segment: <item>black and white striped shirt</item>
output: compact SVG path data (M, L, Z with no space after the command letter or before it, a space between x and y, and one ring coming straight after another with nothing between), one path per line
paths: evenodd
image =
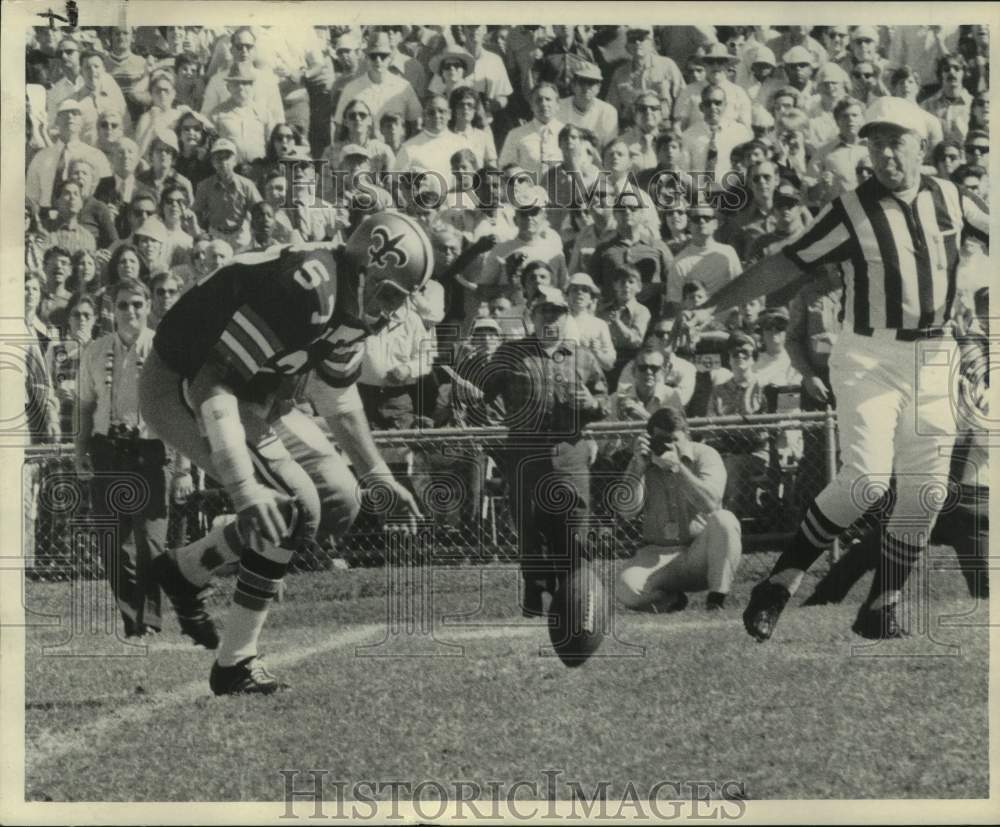
M869 337L877 330L896 330L899 340L941 334L950 320L956 292L956 278L963 230L988 238L989 217L984 206L944 179L921 175L915 199L908 204L871 177L854 191L843 194L824 207L806 233L781 251L799 267L806 270L823 263L841 263L844 279L843 311L845 328Z

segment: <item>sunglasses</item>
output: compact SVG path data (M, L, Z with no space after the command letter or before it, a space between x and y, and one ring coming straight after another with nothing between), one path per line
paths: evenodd
M387 60L390 58L390 54L386 53L368 53L369 59L374 60Z
M989 145L967 145L965 148L966 153L985 154L989 152Z
M108 129L108 130L121 128L122 124L118 123L111 123L104 121L106 122L99 122L98 127L102 129Z
M781 321L779 322L769 322L761 326L763 331L783 332L787 331L788 323Z
M636 364L636 369L640 371L649 372L654 372L659 370L664 366L653 364Z
M701 224L709 223L715 220L715 216L693 215L689 215L688 218L690 222Z
M124 301L120 301L116 303L116 309L123 311L130 309L141 310L145 307L145 300Z
M725 100L721 99L708 99L705 103L710 106L720 106L720 107L725 105Z
M359 111L352 111L347 114L347 119L352 120L365 120L369 118L368 113Z
M455 69L459 69L464 70L464 65L460 63L446 63L441 65L441 69L444 71Z
M759 174L752 176L751 180L755 183L768 182L774 180L775 176L768 174Z

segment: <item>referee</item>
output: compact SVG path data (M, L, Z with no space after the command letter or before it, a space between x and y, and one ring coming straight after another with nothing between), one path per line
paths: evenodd
M984 206L946 180L919 173L926 146L925 115L915 104L896 97L881 97L869 107L860 134L867 139L875 176L826 205L803 236L720 289L709 302L723 309L788 285L815 265L840 262L844 275L844 327L830 358L831 385L837 400L842 467L837 477L811 502L795 535L768 577L754 588L743 620L748 633L761 642L770 638L782 610L801 583L805 571L866 508L866 484L875 481L886 484L895 471L898 486L894 511L885 528L882 557L872 588L852 627L857 634L872 639L902 637L897 607L903 585L924 549L937 513L928 485L946 484L955 425L952 407L954 378L950 365L957 363L958 351L951 325L961 238L965 232L987 238L989 220Z

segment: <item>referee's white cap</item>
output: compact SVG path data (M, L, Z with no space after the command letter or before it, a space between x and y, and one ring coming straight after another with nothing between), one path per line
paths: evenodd
M876 125L892 125L901 129L914 132L923 139L927 139L927 124L926 115L922 109L913 102L897 97L886 96L877 98L869 107L865 114L865 121L859 132L860 137L866 137Z

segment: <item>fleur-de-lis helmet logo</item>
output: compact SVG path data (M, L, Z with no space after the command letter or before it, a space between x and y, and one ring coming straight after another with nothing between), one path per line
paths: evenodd
M380 224L371 231L371 241L368 247L370 263L374 267L383 268L387 266L389 258L394 258L397 266L401 268L407 264L408 256L405 250L400 245L404 238L404 234L391 235L387 227Z

